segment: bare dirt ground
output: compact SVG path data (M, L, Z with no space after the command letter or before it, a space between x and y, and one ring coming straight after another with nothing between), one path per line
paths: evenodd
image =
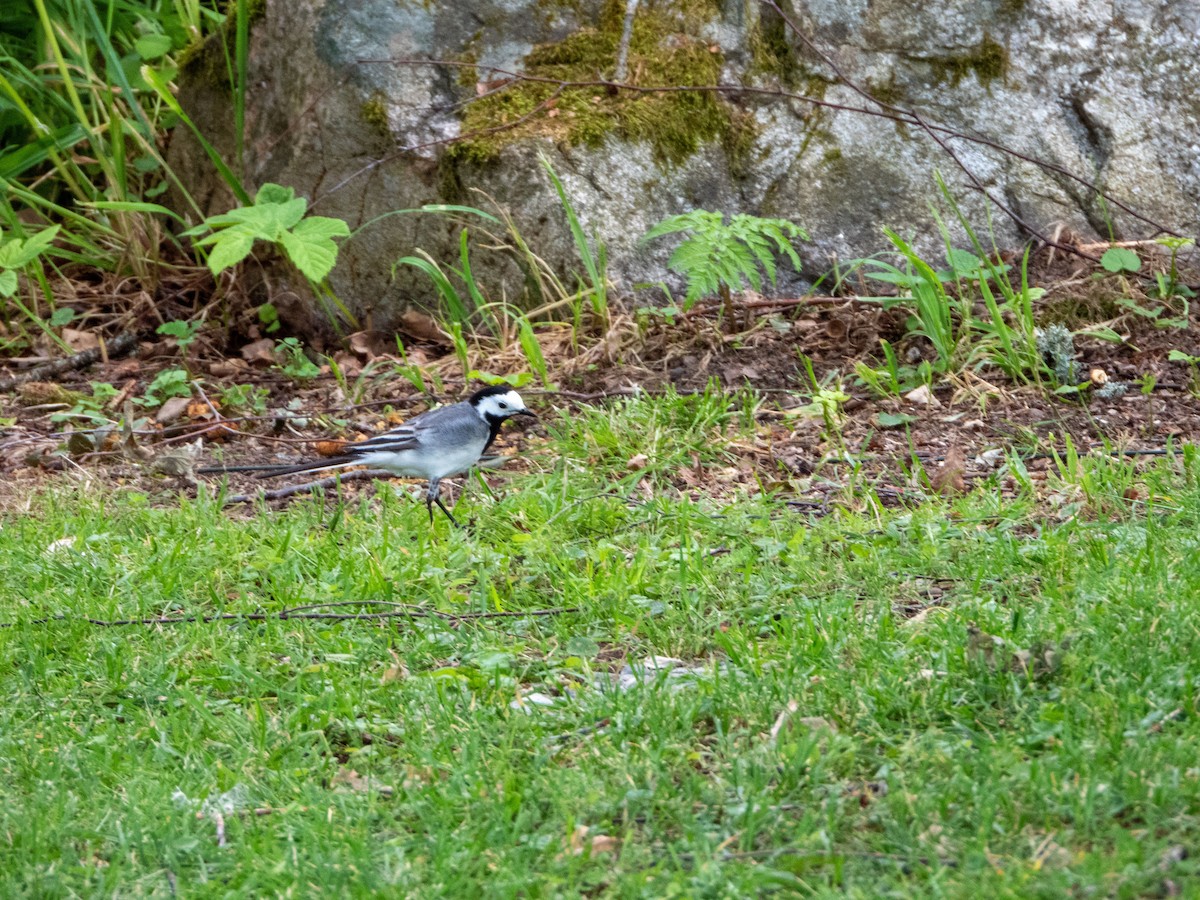
M1133 297L1146 310L1164 307L1155 319L1122 303L1138 286L1077 260L1041 251L1031 260L1030 283L1047 289L1037 306L1040 322L1061 321L1074 329L1104 325L1122 336L1121 343L1077 337L1079 371L1097 370L1130 386L1120 398L1057 397L1044 387L1014 385L995 369L963 370L945 378L925 401L874 394L854 376L855 362L879 365L881 338L893 343L902 359L914 362L929 354L924 339L905 337L905 312L853 296L774 301L743 297L734 323L703 307L671 322L626 317L583 352L571 351L563 332L545 334L545 349L558 391L540 397L532 385L523 390L531 404L569 415L574 406L639 392L702 391L715 381L728 390L751 388L766 398L759 408L757 434L732 440L733 464L720 474L682 471L676 487L687 493L758 489L763 484L809 498L837 487L850 464L885 493L900 496L921 480L912 473L918 461L939 489L955 490L993 469L998 449L1028 456L1031 474L1049 467L1046 450L1063 449L1067 435L1080 450L1102 448L1148 457L1173 444L1200 440L1200 388L1189 365L1167 359L1172 349L1200 355L1200 323L1193 312L1185 326L1160 327L1159 320L1187 312L1177 297L1167 306L1142 295ZM0 394L0 417L10 422L0 435L0 495L9 506L49 479L92 478L158 492L192 486L191 467L219 458L230 464L305 458L322 449L316 442L373 433L427 407L428 401L400 374L390 336L362 336L335 357L352 385L366 369L359 391L349 399L329 370L303 384L282 374L254 327L219 342L198 341L185 363L202 384L190 402L143 411L149 422L133 436L111 428L97 439L65 436L54 418L74 402L63 390L90 394L92 382L110 383L117 391L104 408L114 421L143 394L155 375L182 362L172 342L154 338L152 322L144 322L136 355L115 358ZM446 395L462 391L461 367L448 345L427 327L406 336L408 360L441 375ZM849 396L835 432L818 418L795 414L813 392L800 357L811 358L818 379L832 377ZM258 416L223 409L217 398L232 383L265 389L265 412ZM526 365L512 349L471 360L481 370L519 372ZM536 432L513 432L507 437L509 448L535 451L541 439ZM264 483L235 475L232 488L257 493ZM21 365L9 365L0 376L21 376ZM888 414L910 417L900 428Z

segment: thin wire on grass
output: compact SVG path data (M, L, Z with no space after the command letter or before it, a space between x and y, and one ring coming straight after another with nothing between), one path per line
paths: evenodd
M170 616L118 619L101 619L83 616L55 615L33 619L23 622L0 622L0 629L18 627L24 625L44 625L56 622L81 622L100 627L172 625L195 623L208 624L227 621L248 622L299 620L344 621L379 621L393 619L436 619L454 624L492 619L511 618L544 617L580 612L581 607L564 607L546 608L524 611L508 611L469 613L449 613L420 606L392 601L366 599L310 604L289 608L273 613L230 613L184 616ZM386 611L351 613L317 613L310 610L364 605L390 607Z

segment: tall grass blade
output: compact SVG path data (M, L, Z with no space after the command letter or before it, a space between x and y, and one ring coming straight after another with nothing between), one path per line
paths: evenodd
M438 264L423 251L417 251L423 255L400 258L392 267L393 278L398 266L409 265L425 273L432 281L441 299L452 322L461 325L466 323L471 316L460 294Z
M149 66L144 65L141 69L142 77L155 91L172 112L176 114L194 136L221 176L241 204L248 206L253 204L252 199L243 186L241 182L224 161L216 149L204 136L200 130L183 109L171 91L169 86L161 74Z
M593 253L589 242L562 183L545 154L540 159L555 188L568 221L573 239L590 281L590 295L593 312L599 318L602 329L607 329L610 320L607 290L607 280L603 265L605 261L605 255L602 245L599 254L599 261Z

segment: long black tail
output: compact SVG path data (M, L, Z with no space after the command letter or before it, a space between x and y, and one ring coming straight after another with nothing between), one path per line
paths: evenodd
M268 464L202 467L196 470L197 474L219 474L249 472L259 473L254 477L261 479L341 467L356 464L355 458L349 455L345 455L315 460L295 465L285 464Z

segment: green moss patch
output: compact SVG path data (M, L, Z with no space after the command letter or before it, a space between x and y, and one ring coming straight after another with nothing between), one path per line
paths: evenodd
M975 48L961 55L933 59L929 61L933 71L935 81L939 83L949 82L952 87L957 87L965 77L974 75L983 87L989 88L992 82L1006 77L1009 67L1009 57L1007 49L1001 44L986 34Z
M611 92L601 86L568 88L557 93L558 84L521 81L468 105L462 122L463 135L476 135L454 144L449 152L454 159L481 162L493 160L504 146L532 137L549 138L567 145L599 146L608 135L650 144L658 161L678 165L711 139L743 153L747 146L745 131L753 125L744 117L734 117L732 108L716 91L672 91L652 94L625 90ZM724 58L719 50L685 31L702 12L716 13L706 4L643 5L637 16L629 49L627 82L644 88L717 85ZM524 71L529 76L573 83L611 77L618 53L624 3L608 3L597 27L580 30L559 42L537 46L526 57Z

